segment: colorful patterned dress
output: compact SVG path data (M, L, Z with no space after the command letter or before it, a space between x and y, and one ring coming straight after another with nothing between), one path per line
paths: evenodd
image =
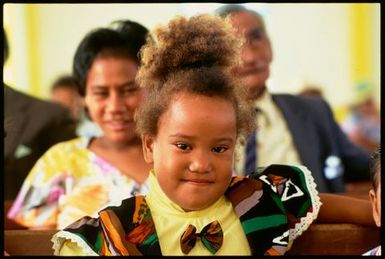
M159 214L160 207L154 206L156 200L151 195L160 191L152 185L152 172L149 178L150 186L149 193L145 196L140 195L122 201L119 206L111 206L101 211L98 218L85 217L72 224L65 229L56 233L52 239L55 255L183 255L179 244L182 232L191 224L195 224L201 220L203 224L217 220L223 228L223 245L215 254L220 255L241 254L264 255L283 255L287 250L288 244L304 232L317 217L321 203L311 174L304 166L271 165L248 177L240 176L233 177L229 187L224 195L224 199L230 202L231 214L235 215L233 224L225 223L228 217L221 214L227 214L226 203L220 201L213 203L217 208L207 208L207 214L199 211L180 213ZM192 252L200 247L196 244L191 251L191 255L204 255L208 253ZM168 225L176 225L173 231L166 229ZM237 244L234 239L241 240L242 244ZM170 251L166 251L165 247L172 247ZM63 249L71 253L60 253ZM235 226L231 229L226 226Z
M361 255L366 256L379 256L383 255L381 253L381 246L378 246L368 251Z
M147 194L147 183L141 185L125 175L121 171L98 156L87 148L91 138L83 137L60 143L50 148L37 162L24 182L20 191L7 216L20 224L29 227L48 227L62 229L83 216L97 216L97 212L101 209L119 202L135 194Z

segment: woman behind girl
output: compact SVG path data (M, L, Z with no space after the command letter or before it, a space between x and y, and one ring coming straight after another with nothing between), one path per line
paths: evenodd
M154 40L147 43L143 51L143 64L138 75L139 85L146 90L146 96L136 116L138 132L142 138L144 158L152 167L149 177L149 193L145 196L139 195L122 201L118 206L111 206L99 212L99 218L84 217L53 236L55 254L66 255L235 255L279 255L285 253L289 241L293 240L305 230L317 216L320 204L314 182L309 171L305 167L272 165L253 174L249 177L232 177L235 146L253 129L252 119L255 115L250 105L243 102L241 88L228 72L238 60L241 42L233 36L230 26L218 17L207 15L199 15L191 18L177 17L167 25L154 31Z
M151 166L145 163L143 156L140 137L135 132L134 114L142 99L143 91L136 83L135 79L140 64L138 53L145 41L147 34L147 29L135 22L129 21L120 21L115 23L116 29L104 28L95 29L87 34L80 43L74 56L73 71L79 88L79 92L85 99L87 111L94 122L98 124L103 133L100 137L82 137L58 144L50 149L39 159L26 179L8 215L18 223L31 228L52 228L61 229L83 216L97 216L97 212L104 207L134 194L147 192L146 180Z

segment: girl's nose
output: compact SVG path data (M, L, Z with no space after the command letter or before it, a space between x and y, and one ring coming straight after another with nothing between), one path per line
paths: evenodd
M205 153L207 152L202 152L196 151L194 155L193 154L193 158L191 161L189 166L189 170L192 172L201 173L206 173L211 171L212 169L212 163L211 161L210 154Z

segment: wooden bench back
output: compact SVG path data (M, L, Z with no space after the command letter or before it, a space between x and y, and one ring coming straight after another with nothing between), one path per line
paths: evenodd
M298 238L294 242L291 249L285 254L290 255L359 255L379 245L380 243L380 229L375 227L369 227L352 224L314 224Z
M294 241L292 248L288 251L287 255L359 255L380 244L380 229L371 227L367 227L350 224L313 224L310 228L301 235L298 239ZM4 230L5 240L5 250L11 255L53 255L51 238L58 230Z

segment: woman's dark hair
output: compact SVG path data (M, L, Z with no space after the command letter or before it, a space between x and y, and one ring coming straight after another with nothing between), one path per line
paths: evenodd
M103 55L110 56L126 57L133 60L140 65L140 61L138 54L145 41L147 34L147 29L140 25L130 21L126 20L115 22L119 26L115 29L109 28L98 28L91 31L87 34L80 43L75 53L73 65L73 74L77 82L79 88L79 92L81 96L85 95L86 82L88 73L95 59Z
M147 28L140 24L136 22L129 20L117 20L111 23L111 27L123 35L130 47L133 51L135 53L137 53L136 57L136 61L139 65L140 61L140 58L138 54L139 54L140 50L146 42L147 37L149 32Z

